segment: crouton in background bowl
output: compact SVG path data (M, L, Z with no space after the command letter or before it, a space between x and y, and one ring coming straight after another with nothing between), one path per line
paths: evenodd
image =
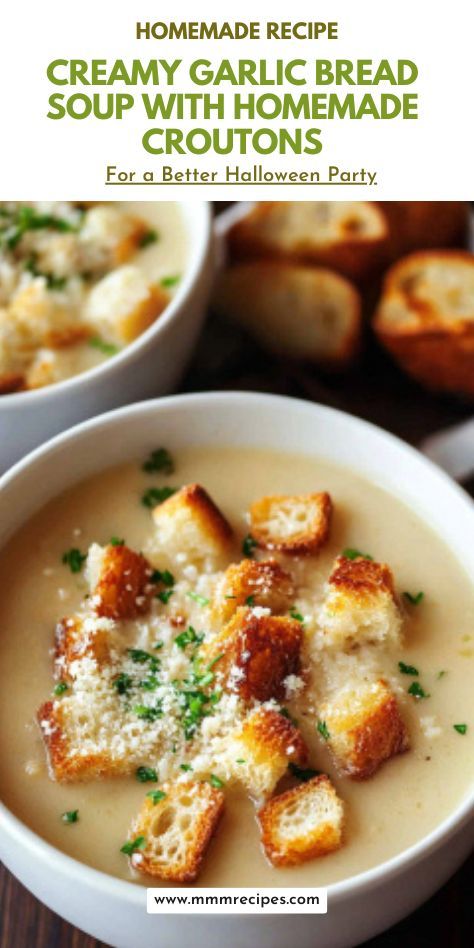
M185 449L254 448L288 452L341 466L395 496L436 532L467 573L474 574L473 528L474 516L472 502L448 477L418 452L389 434L361 420L326 407L275 396L233 392L175 396L125 407L84 423L60 435L19 462L0 482L0 543L1 547L35 512L64 491L108 467L145 456L156 443L166 444L172 454ZM231 946L257 945L267 948L286 948L295 941L302 948L348 948L376 935L415 909L446 881L468 854L472 846L474 802L472 791L465 793L450 813L425 837L383 863L329 885L327 915L179 915L158 917L146 914L146 890L142 886L112 876L77 861L42 839L0 802L0 856L11 871L41 900L77 927L113 946L153 948L159 941L169 948L180 948L189 942L201 948L218 948L224 941ZM267 848L277 864L281 844L275 815L264 809L259 818L269 829ZM306 804L310 790L320 802L322 789L328 791L327 805L336 806L324 780L317 777L291 798ZM387 799L387 822L396 817L396 808L390 794ZM455 763L447 760L446 781ZM357 558L351 570L362 569ZM101 847L100 833L94 844Z
M51 436L96 414L137 400L170 393L179 381L204 319L213 276L211 211L208 202L166 204L152 203L87 205L81 208L66 202L53 207L33 206L31 227L18 216L30 211L29 206L15 205L16 218L7 230L9 204L2 218L2 268L0 292L0 473ZM73 215L80 214L81 247L72 245L79 229ZM101 220L118 208L117 221Z

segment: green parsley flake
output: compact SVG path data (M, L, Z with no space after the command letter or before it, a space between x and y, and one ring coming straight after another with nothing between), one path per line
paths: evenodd
M246 760L241 758L237 758L239 759L236 759L236 763L241 764L245 764L246 762Z
M156 598L160 600L163 604L167 605L170 599L173 594L173 589L169 589L167 590L163 590L157 594Z
M204 638L203 634L198 635L193 627L189 626L188 628L178 635L175 639L175 643L182 651L190 644L200 645Z
M311 768L301 768L296 764L290 761L288 768L291 774L296 778L303 782L306 782L310 780L314 777L319 775L320 771L315 770Z
M249 607L253 607L255 604L255 595L250 595L246 598L245 602L245 606L246 605Z
M154 706L138 704L134 706L133 711L140 719L146 720L151 722L163 717L163 712L161 702L157 702Z
M66 682L60 681L54 688L53 692L55 696L60 696L65 693L68 689L68 685Z
M468 725L466 724L454 724L453 727L459 734L464 735L465 735L468 729Z
M250 532L244 539L242 545L242 551L245 557L252 558L254 551L257 546L257 541L253 538Z
M117 690L118 694L123 695L127 693L133 684L133 680L128 674L124 673L120 673L113 681L113 687Z
M439 680L444 677L447 673L446 670L440 670L437 674L437 679Z
M147 792L146 796L151 799L154 805L166 798L167 794L163 791L159 790Z
M203 607L209 605L210 600L207 598L192 591L191 591L186 594L188 598L192 599L194 601L198 604Z
M358 558L362 558L369 561L373 561L373 557L367 553L364 553L359 550L355 548L347 548L342 551L342 556L350 560L354 560Z
M78 809L72 810L64 812L61 816L62 821L67 824L73 824L78 822L79 816L79 811Z
M160 664L158 657L144 650L134 648L130 648L126 650L134 663L143 664L149 663L149 668L151 673L158 671Z
M151 452L147 460L143 463L142 468L146 473L156 473L158 472L168 474L173 473L175 468L173 459L167 449L161 447Z
M112 536L109 541L109 545L114 546L121 546L125 545L125 539L117 537L118 536Z
M168 570L154 570L150 578L150 582L154 584L162 583L169 588L175 584L175 579L172 573Z
M157 242L159 238L158 232L154 229L150 229L144 233L140 239L139 244L139 248L143 249Z
M289 613L290 617L301 623L304 623L304 618L302 614L295 609L291 609Z
M413 681L408 690L408 694L409 694L416 699L420 699L429 698L430 694L424 691L421 685L417 681Z
M169 275L171 276L166 276L162 278L160 282L162 287L166 288L170 288L176 285L181 279L180 275Z
M404 597L411 605L416 606L420 604L424 598L424 592L420 591L416 594L413 594L409 592L405 591L403 594Z
M164 486L162 487L152 487L146 490L142 495L141 502L146 508L151 509L160 504L176 493L177 489L169 486Z
M130 856L137 850L143 848L146 843L146 838L143 836L137 836L133 841L128 841L120 848L120 852Z
M217 789L222 789L225 785L224 780L223 782L220 778L213 774L211 774L209 780L209 784L210 782L211 786Z
M189 772L193 770L192 766L189 764L183 763L180 765L180 769L184 772Z
M326 741L330 739L330 734L325 721L319 720L317 723L317 731L323 738Z
M137 780L142 783L149 782L157 782L158 780L157 774L155 769L150 767L145 766L141 766L137 768L135 775Z
M111 356L115 355L120 351L118 346L115 345L104 340L97 336L89 338L88 342L89 346L96 349L105 355Z
M417 668L411 665L406 664L402 661L399 661L398 664L399 671L403 674L414 676L418 676L419 672Z
M83 565L87 558L87 554L82 554L78 548L71 548L62 555L62 563L69 566L72 573L79 573L82 569Z

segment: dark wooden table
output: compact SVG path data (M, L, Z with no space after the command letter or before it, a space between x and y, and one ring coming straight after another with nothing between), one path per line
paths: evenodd
M234 389L274 392L324 403L370 420L414 444L429 433L470 416L473 407L450 398L434 396L425 392L401 374L377 347L368 333L365 349L356 367L343 376L325 375L313 368L277 360L266 355L240 330L221 321L211 314L183 383L182 391ZM458 872L442 890L409 918L367 944L372 948L466 948L474 943L473 901L474 897L474 856ZM0 948L100 948L100 943L73 928L39 903L0 865ZM474 495L474 481L467 486Z

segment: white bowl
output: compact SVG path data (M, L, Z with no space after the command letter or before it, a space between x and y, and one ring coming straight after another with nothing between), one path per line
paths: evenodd
M188 256L183 278L171 302L161 317L132 343L113 358L81 374L56 384L32 391L0 396L0 473L42 442L72 425L110 409L142 399L169 393L178 382L193 348L206 311L213 275L212 244L212 217L209 202L179 202L188 246Z
M274 396L237 393L212 393L173 397L131 406L87 422L60 436L26 458L0 480L0 547L32 513L61 491L104 467L144 454L161 441L174 451L185 445L252 445L298 452L350 466L406 502L441 535L468 571L474 572L474 508L468 496L443 473L412 448L368 423L322 406ZM474 799L472 792L432 833L412 847L374 869L328 887L329 914L316 916L147 916L145 908L145 888L100 873L59 852L26 827L0 803L0 855L14 874L43 902L78 927L117 948L151 948L161 943L169 948L220 948L223 942L235 948L287 948L292 943L304 948L349 948L392 925L430 896L456 869L472 848Z

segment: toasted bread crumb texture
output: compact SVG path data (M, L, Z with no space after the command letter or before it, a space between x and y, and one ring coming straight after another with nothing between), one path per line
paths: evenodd
M227 787L245 793L258 804L264 851L275 866L292 865L333 851L342 842L342 804L327 776L319 776L280 794L280 780L315 764L298 722L302 720L331 752L338 772L356 778L371 776L383 762L408 748L408 735L393 687L381 677L377 657L400 646L402 618L390 567L361 556L337 558L329 576L313 571L314 588L308 586L304 568L329 538L332 503L328 493L265 497L251 505L250 518L252 557L235 557L242 539L200 484L183 486L151 512L149 538L143 554L118 541L90 547L84 568L85 597L79 610L58 620L54 636L54 696L43 704L37 713L52 778L61 782L86 781L117 775L150 779L152 790L130 828L130 864L136 871L177 883L195 879L223 808Z

